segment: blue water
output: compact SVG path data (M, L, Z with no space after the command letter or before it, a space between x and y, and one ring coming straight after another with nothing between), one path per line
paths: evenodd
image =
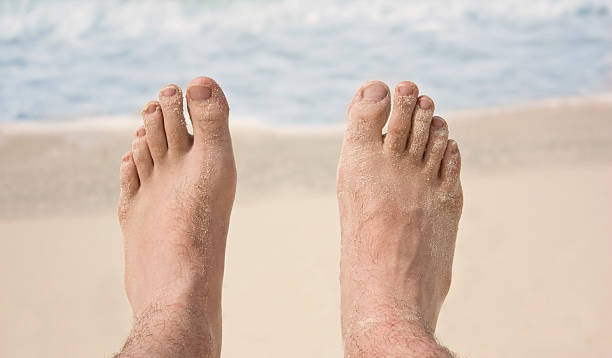
M126 1L34 1L0 0L0 120L44 120L137 114L144 102L155 97L160 86L173 82L184 85L194 76L203 74L214 77L225 88L235 120L247 119L275 125L317 125L342 121L347 104L356 88L367 79L382 79L391 85L405 78L417 82L422 90L436 99L438 109L447 110L511 104L535 99L612 91L612 2L595 0L387 1L370 0L188 1L158 2Z

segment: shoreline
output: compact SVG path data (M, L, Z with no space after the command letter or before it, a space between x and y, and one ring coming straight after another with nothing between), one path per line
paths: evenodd
M0 120L0 134L6 134L18 132L52 132L75 131L87 129L92 129L104 131L119 131L135 129L142 123L139 114L120 114L118 115L100 115L94 116L90 115L81 117L35 120ZM604 107L612 106L612 92L600 92L602 93L561 97L553 97L497 106L488 106L480 108L447 110L440 112L441 116L448 120L478 118L486 116L511 116L527 111L552 110L563 108L573 108L589 106ZM270 132L289 133L324 134L334 133L344 130L345 126L344 118L337 122L325 124L278 124L264 123L254 118L239 115L233 116L230 112L230 126L232 130L250 130Z

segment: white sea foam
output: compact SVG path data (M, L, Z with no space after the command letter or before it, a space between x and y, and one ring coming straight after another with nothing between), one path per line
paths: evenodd
M355 0L205 1L148 2L144 1L28 1L8 0L0 3L0 105L3 109L0 120L20 120L102 115L136 114L144 102L154 96L158 88L169 82L187 83L191 77L200 74L212 75L222 84L238 117L253 117L266 123L321 124L341 120L347 103L355 88L364 80L376 78L394 82L404 79L416 80L423 91L436 97L438 108L449 109L508 104L528 99L601 92L612 89L612 4L607 0L519 0L407 1Z

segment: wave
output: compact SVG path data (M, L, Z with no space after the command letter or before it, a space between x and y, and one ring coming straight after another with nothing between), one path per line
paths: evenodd
M0 16L3 30L0 34L1 41L13 41L26 37L38 37L42 36L60 41L75 42L104 30L109 39L121 39L141 36L152 32L165 36L183 36L191 34L199 34L202 28L217 29L240 29L254 33L266 30L326 25L351 24L358 22L393 24L421 29L443 31L457 21L467 24L475 21L534 22L568 20L586 21L589 17L612 17L612 5L608 0L591 1L569 0L498 0L483 2L479 0L444 1L411 1L405 2L374 0L340 1L315 0L306 2L293 0L277 1L181 1L143 2L114 0L85 2L71 1L34 1L10 0L2 2Z
M378 78L392 82L407 79L416 80L422 89L435 96L447 109L509 103L536 97L559 96L610 90L612 86L612 4L607 0L496 0L484 2L478 0L409 2L373 0L251 1L80 1L6 0L0 3L0 74L4 82L0 89L1 120L137 113L140 105L168 81L185 85L191 77L201 74L213 75L226 89L235 113L277 123L328 123L342 118L344 107L354 89L366 79Z

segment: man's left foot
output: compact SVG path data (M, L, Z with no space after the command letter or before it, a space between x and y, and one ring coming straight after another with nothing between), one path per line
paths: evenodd
M191 81L186 91L187 105L193 127L193 136L188 133L183 112L183 98L180 87L173 85L166 86L159 92L159 101L151 101L143 109L144 126L137 130L131 149L123 158L121 169L121 191L119 207L119 218L124 238L125 254L125 282L127 294L135 316L134 329L122 352L127 356L197 356L218 357L221 349L221 292L227 231L235 193L236 173L228 122L228 105L220 87L211 78L199 77Z

